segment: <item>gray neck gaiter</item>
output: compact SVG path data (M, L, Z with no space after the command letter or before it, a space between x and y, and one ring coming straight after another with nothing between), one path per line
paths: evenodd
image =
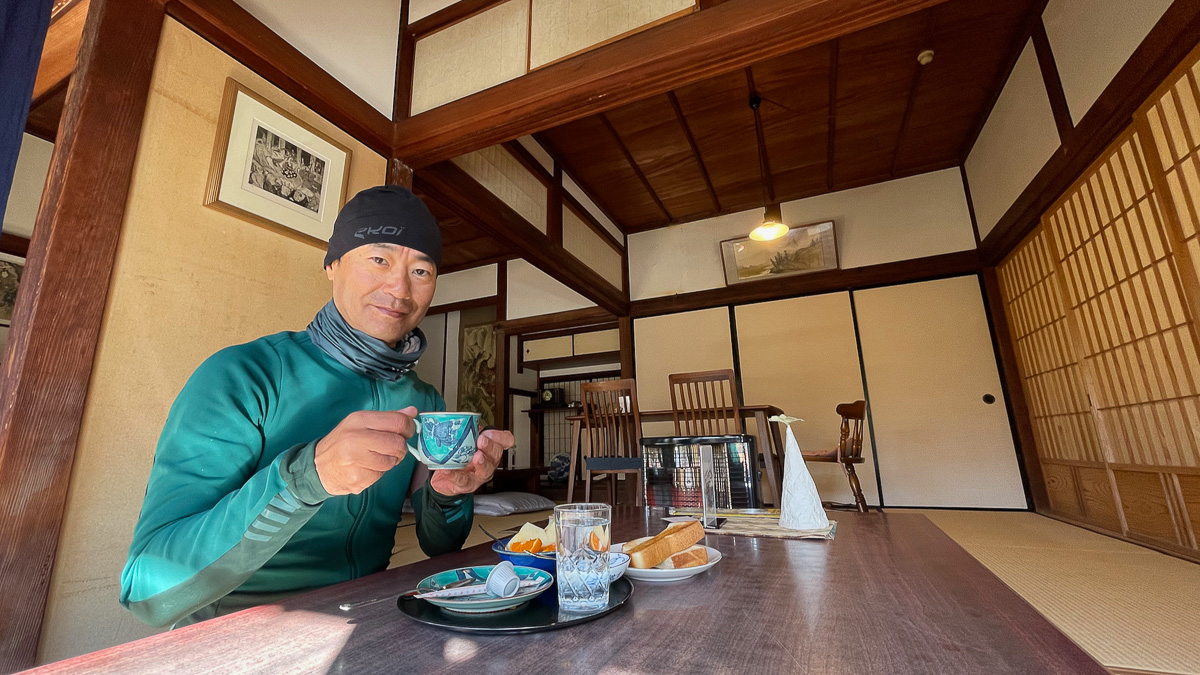
M307 328L307 332L314 345L343 365L355 372L377 379L389 381L397 381L413 368L426 347L426 339L419 327L406 335L394 349L381 340L370 336L350 326L342 316L331 299L316 315Z

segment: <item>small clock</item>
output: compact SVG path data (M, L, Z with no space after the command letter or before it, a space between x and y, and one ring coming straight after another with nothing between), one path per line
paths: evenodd
M538 393L536 407L543 408L563 407L563 390L560 388L544 388Z

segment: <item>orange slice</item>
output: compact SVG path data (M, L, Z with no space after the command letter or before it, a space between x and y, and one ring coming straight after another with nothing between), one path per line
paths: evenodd
M602 541L600 537L596 531L594 531L589 534L589 546L593 551L604 552L608 550L608 541Z
M556 543L549 543L542 548L540 552L544 553L551 552L556 552Z
M541 539L535 538L516 544L512 549L513 551L527 553L538 553L541 549Z

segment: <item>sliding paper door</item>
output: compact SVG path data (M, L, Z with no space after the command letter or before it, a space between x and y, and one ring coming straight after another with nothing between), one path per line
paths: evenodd
M854 293L884 503L889 506L1023 508L1027 506L978 278L969 276L865 290Z

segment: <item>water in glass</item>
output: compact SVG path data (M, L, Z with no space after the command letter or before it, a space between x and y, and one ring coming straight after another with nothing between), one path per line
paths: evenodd
M610 543L611 507L606 504L569 504L555 507L554 515L557 534L557 584L560 609L570 611L592 611L606 608L609 600L608 552Z

